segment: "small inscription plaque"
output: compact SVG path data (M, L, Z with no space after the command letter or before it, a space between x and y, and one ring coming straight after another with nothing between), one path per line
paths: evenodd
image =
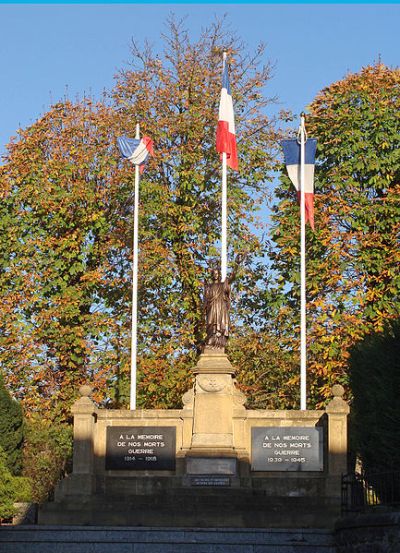
M176 446L176 427L130 427L123 427L107 427L106 458L105 470L175 470Z
M255 471L323 471L323 429L320 427L252 427L252 462L251 469Z
M225 487L230 486L230 478L223 476L211 476L205 475L203 476L195 476L191 477L190 482L191 486L210 487Z

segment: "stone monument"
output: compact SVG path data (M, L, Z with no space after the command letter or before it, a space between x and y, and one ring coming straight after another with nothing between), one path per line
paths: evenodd
M211 483L217 475L228 475L234 478L237 474L237 465L238 453L235 449L233 439L233 411L235 402L243 405L245 401L244 395L236 388L234 378L235 372L225 352L225 348L229 337L229 318L231 287L234 275L222 282L219 269L211 269L211 282L206 283L204 289L204 308L206 328L206 338L202 353L196 366L192 369L195 376L193 394L194 424L190 450L186 453L186 471L188 475L200 475L204 478L208 475Z
M193 371L194 385L183 397L183 408L174 410L113 410L98 408L91 399L91 386L81 386L81 396L72 407L74 418L74 445L73 472L57 486L54 502L42 506L39 512L39 524L222 527L316 527L331 528L340 514L341 496L341 476L347 469L347 422L349 407L343 399L344 390L339 384L332 387L333 398L324 410L249 410L244 407L246 396L236 387L234 370L224 350L229 336L230 279L222 283L218 271L214 270L205 288L204 299L206 338L203 350Z

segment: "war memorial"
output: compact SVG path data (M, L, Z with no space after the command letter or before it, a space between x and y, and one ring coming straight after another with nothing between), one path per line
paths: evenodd
M347 469L347 422L349 407L342 397L344 389L339 385L332 386L332 399L324 410L249 410L244 407L246 397L236 386L234 369L225 352L229 326L230 279L221 282L218 271L214 271L211 283L206 285L204 297L206 317L207 336L203 351L193 369L194 385L182 396L183 408L179 410L110 410L96 407L90 398L90 385L81 386L80 397L71 408L74 418L74 442L73 473L59 483L54 501L41 507L39 514L39 524L98 525L264 528L268 527L295 528L302 527L331 528L340 514L341 476Z
M227 235L226 166L237 168L231 137L225 135L220 151L223 163L221 239L221 265L211 269L203 294L204 338L196 364L192 368L192 387L183 394L181 409L141 409L136 407L135 375L136 367L137 288L139 169L152 146L150 137L139 138L138 125L135 140L123 139L119 145L121 153L135 165L135 192L131 366L131 409L111 409L94 404L90 381L80 387L78 398L72 406L73 424L73 471L58 483L53 500L39 506L37 525L26 532L23 526L3 535L3 543L14 543L10 553L177 553L300 553L366 553L370 551L397 551L398 515L349 522L343 517L343 476L348 470L348 421L350 409L344 398L344 389L339 383L332 386L331 397L323 410L311 410L306 408L305 223L313 225L312 193L313 167L317 140L306 138L303 115L298 139L284 141L284 153L289 176L300 195L301 228L300 401L299 410L247 409L247 399L236 382L236 371L229 358L231 291L235 274L227 275ZM229 85L223 85L219 122L224 133L234 124ZM370 548L367 539L376 544L383 539L393 542L386 549ZM358 532L353 547L350 535Z
M216 140L222 163L221 225L221 267L213 267L204 288L203 301L205 337L197 363L192 369L194 386L182 396L183 409L147 410L137 409L135 392L136 356L139 169L152 149L152 140L144 135L141 140L137 124L136 139L118 138L120 153L135 166L135 203L134 224L131 389L130 411L97 408L91 399L90 382L80 388L80 397L72 407L74 422L73 472L59 483L55 493L55 501L41 506L38 524L264 528L331 528L340 514L341 477L347 468L347 422L349 407L343 399L344 390L339 384L332 387L332 398L324 411L306 410L305 291L305 224L308 219L313 226L311 190L312 192L316 139L307 139L303 114L297 139L284 141L283 147L290 179L300 192L301 232L301 379L300 410L250 410L245 408L246 398L236 385L235 372L226 352L230 328L229 319L231 288L235 274L227 275L227 166L238 169L232 98L230 92L226 54L224 54L222 87Z
M209 278L204 286L203 302L205 337L197 363L192 369L194 386L182 396L183 409L145 410L136 408L135 376L136 370L137 289L139 168L152 150L152 139L144 136L141 141L137 124L135 140L124 137L117 140L121 154L135 166L135 193L131 381L131 410L115 410L96 407L91 398L90 382L80 388L80 397L72 407L74 422L73 472L58 484L54 501L40 507L38 523L42 525L95 525L160 527L251 528L332 528L340 513L341 477L347 467L347 418L350 410L343 398L344 390L339 384L332 387L332 398L324 411L306 410L305 343L305 224L308 218L312 222L308 180L313 180L316 140L306 138L303 115L297 139L285 141L284 152L290 178L300 191L302 300L301 317L301 379L300 410L249 410L245 408L246 398L236 385L235 372L226 352L230 328L231 287L235 274L227 275L227 166L238 169L232 100L224 53L223 79L217 133L217 147L222 163L221 224L221 265L211 269ZM305 161L309 166L306 179Z
M331 527L340 514L341 474L346 471L348 406L342 398L343 389L339 385L333 387L333 398L324 411L290 411L246 410L243 405L245 398L235 387L234 370L225 354L205 352L194 369L195 387L183 396L184 407L180 410L109 410L96 408L90 398L90 386L81 387L81 398L73 405L74 423L74 442L73 473L59 483L54 502L43 505L39 513L39 524L127 525L168 526L300 527Z

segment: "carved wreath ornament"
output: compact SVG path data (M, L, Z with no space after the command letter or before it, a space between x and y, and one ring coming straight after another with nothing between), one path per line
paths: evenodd
M197 381L200 387L203 391L210 392L217 392L222 391L225 387L225 383L216 377L209 376L203 375L199 375Z

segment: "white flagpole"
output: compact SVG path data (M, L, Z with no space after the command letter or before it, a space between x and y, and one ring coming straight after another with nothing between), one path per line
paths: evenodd
M222 211L221 215L222 219L221 232L221 279L223 283L226 279L227 275L227 154L224 152L222 155Z
M303 112L301 115L300 129L300 192L301 190L300 199L301 224L300 241L300 262L301 284L301 296L300 339L300 406L301 410L306 410L306 363L307 359L306 344L306 267L305 228L305 144L306 140L305 131L305 120Z
M227 276L227 154L224 152L222 155L222 191L221 214L221 281L224 282ZM223 71L225 68L226 59L227 55L225 51L223 54Z
M137 299L138 277L138 232L139 210L139 188L140 174L139 165L135 165L135 177L134 200L134 218L133 241L132 295L132 312L131 335L131 371L130 394L130 410L136 410L136 395L137 363ZM140 139L139 124L136 124L136 139Z

